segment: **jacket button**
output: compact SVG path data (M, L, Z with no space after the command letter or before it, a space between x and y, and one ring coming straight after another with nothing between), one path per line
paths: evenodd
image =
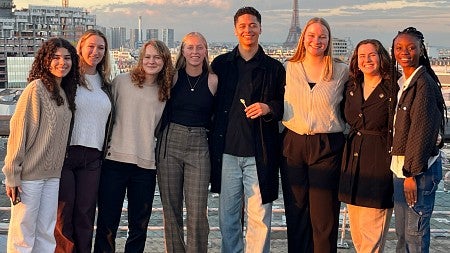
M357 134L359 136L363 135L361 133L361 132L358 131Z
M359 154L356 152L353 154L353 156L358 157Z
M107 155L110 156L111 154L109 151Z
M358 116L361 117L364 115L361 113L359 113Z

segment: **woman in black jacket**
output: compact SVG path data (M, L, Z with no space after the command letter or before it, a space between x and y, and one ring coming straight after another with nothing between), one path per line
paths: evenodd
M351 59L349 76L350 80L347 86L345 98L345 117L351 128L348 135L343 158L343 162L340 179L339 199L347 204L350 219L351 235L356 252L382 252L388 230L394 204L392 199L393 193L392 173L390 169L390 146L391 134L389 130L392 123L389 111L393 108L392 98L398 91L397 85L391 85L391 74L390 70L391 60L389 54L379 41L374 39L367 39L358 43Z
M400 32L394 39L392 47L393 67L402 66L403 75L398 81L399 88L398 101L395 111L391 169L394 174L394 204L396 233L398 238L397 247L397 252L428 252L430 244L430 219L434 206L435 192L442 177L442 164L439 149L440 145L436 145L436 141L444 131L445 115L445 105L442 95L440 82L431 67L424 41L423 34L411 26ZM396 76L393 80L397 80Z

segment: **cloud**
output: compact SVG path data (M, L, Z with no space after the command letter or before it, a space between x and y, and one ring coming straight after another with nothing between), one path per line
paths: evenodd
M375 2L371 1L365 4L343 5L332 8L318 8L316 13L320 13L324 16L352 16L358 14L364 14L368 12L377 12L381 11L385 13L387 11L391 12L395 10L413 9L419 11L425 9L435 9L444 7L448 9L448 1L387 1Z
M105 4L91 5L89 11L97 15L97 24L107 27L116 26L124 26L128 28L137 28L137 17L142 15L143 27L148 28L175 28L175 39L180 39L185 34L191 31L201 31L210 41L236 41L233 32L233 16L236 10L243 6L253 6L261 12L263 33L260 41L271 42L282 42L286 39L292 18L292 0L146 0L142 1L132 0L123 0L118 2L114 0ZM427 39L434 40L433 44L445 44L450 45L450 37L444 35L449 30L450 22L450 6L449 1L438 0L414 1L399 0L389 1L364 0L358 1L342 0L299 1L300 26L302 27L313 16L325 17L332 27L333 35L341 37L350 37L356 44L360 39L369 38L378 38L388 44L396 31L408 26L415 26L422 29ZM99 1L91 0L93 4Z

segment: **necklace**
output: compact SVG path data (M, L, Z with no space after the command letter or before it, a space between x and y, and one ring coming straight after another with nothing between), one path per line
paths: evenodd
M191 84L190 79L188 74L186 72L186 76L190 87L190 91L192 92L196 89L195 88L197 85L202 75L200 74L194 84L194 85Z

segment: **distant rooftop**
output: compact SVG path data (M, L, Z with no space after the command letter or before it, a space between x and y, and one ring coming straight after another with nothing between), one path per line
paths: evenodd
M17 103L17 101L22 93L22 90L24 89L0 89L0 104L8 105L12 105Z

